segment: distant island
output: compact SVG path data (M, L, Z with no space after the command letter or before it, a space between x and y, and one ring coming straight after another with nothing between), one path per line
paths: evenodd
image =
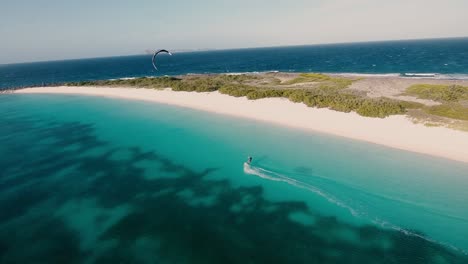
M150 77L78 82L42 87L19 89L15 93L46 93L102 96L133 100L143 100L252 119L305 130L321 132L407 150L451 159L468 163L468 80L444 80L420 77L376 76L344 74L294 73L270 72L271 73L185 75L169 77Z
M156 89L170 88L174 91L203 92L219 91L220 93L238 97L244 96L252 100L264 98L280 97L287 98L291 101L303 103L309 107L326 108L342 112L355 112L362 116L383 118L392 115L406 114L416 122L421 122L428 126L445 126L468 131L468 80L438 80L434 79L368 76L365 77L341 74L299 73L274 73L244 74L221 74L187 75L174 77L138 78L78 82L64 84L70 86L138 87L139 88Z

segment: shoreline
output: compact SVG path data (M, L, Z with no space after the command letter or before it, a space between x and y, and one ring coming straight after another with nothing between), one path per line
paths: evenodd
M200 110L215 113L257 120L302 130L319 132L372 143L389 147L463 162L468 163L468 133L443 127L428 127L421 124L415 124L404 115L396 115L384 118L373 118L361 116L353 112L346 113L325 109L312 108L300 103L294 103L284 98L268 98L256 100L249 100L245 97L234 97L216 92L191 92L173 91L169 89L157 90L138 88L83 87L82 87L59 86L61 87L41 87L20 89L13 92L21 94L64 94L85 95L147 101Z

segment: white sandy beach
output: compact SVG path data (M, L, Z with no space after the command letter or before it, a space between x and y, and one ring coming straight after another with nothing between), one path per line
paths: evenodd
M42 87L40 88L29 88L16 91L18 93L76 94L111 97L138 100L142 100L196 109L239 117L248 118L311 131L316 131L374 143L391 147L450 159L468 163L468 133L442 127L429 127L419 124L415 124L404 116L393 116L383 119L362 117L355 113L345 113L324 109L311 108L301 103L293 103L286 99L274 98L262 99L253 101L246 98L237 98L215 92L207 93L185 92L175 92L168 89L164 90L158 90L127 88L68 87Z

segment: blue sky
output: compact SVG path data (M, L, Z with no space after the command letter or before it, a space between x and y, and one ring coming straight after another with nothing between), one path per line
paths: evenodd
M291 0L238 0L234 1L212 0L189 1L185 0L126 0L79 0L0 0L0 43L2 50L0 54L0 64L7 63L121 55L140 54L149 49L164 48L173 50L190 49L217 49L308 44L399 39L408 39L468 36L468 0Z

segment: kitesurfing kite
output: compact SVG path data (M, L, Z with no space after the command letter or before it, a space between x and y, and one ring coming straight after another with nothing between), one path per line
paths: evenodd
M158 69L156 66L155 62L156 56L160 53L166 53L170 55L172 55L172 53L164 49L159 49L161 50L156 50L154 53L153 58L152 56L152 60L153 68L154 66L155 70L159 70Z

